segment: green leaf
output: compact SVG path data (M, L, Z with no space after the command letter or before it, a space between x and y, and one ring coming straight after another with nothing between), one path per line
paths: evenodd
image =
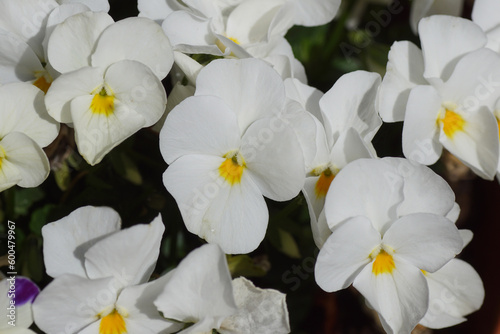
M288 256L292 258L302 258L297 244L291 233L281 228L276 227L276 228L270 230L269 236L269 240L274 247L279 251Z
M16 217L22 215L27 215L31 206L36 202L44 198L45 195L39 186L35 188L15 188L14 201L15 203L14 208L14 212Z
M21 263L21 275L32 278L35 282L39 282L43 279L44 275L43 257L41 249L41 237L39 236L30 235L25 239L23 247L23 252L21 258L19 259Z
M113 167L119 175L130 182L135 185L141 185L143 181L141 175L137 166L133 160L129 158L126 154L120 153L112 156L111 160Z
M57 205L52 204L49 204L37 209L32 213L31 218L29 224L30 231L35 234L41 236L41 230L44 225L48 223L48 217L51 212L56 206Z
M267 271L262 267L258 265L254 262L252 258L247 255L241 255L231 256L227 255L228 266L232 277L237 277L241 276L250 277L261 277L265 275Z
M66 161L64 161L60 169L54 172L54 174L55 180L57 185L61 191L66 191L68 188L71 182L71 174L70 170Z

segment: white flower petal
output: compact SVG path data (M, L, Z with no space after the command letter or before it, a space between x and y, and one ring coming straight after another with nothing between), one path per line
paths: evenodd
M160 23L172 12L178 10L185 8L178 1L172 0L138 0L139 17L147 17Z
M92 65L106 67L121 60L132 60L140 62L149 67L160 80L167 76L173 64L173 57L172 48L168 39L159 24L147 18L131 17L117 22L107 27L98 38L96 46L91 58Z
M67 0L68 4L63 4L51 11L48 17L45 29L45 36L42 44L44 48L46 58L48 59L47 55L48 45L49 40L52 33L57 25L61 23L69 17L86 11L90 11L89 7L85 4L78 2L73 3L69 3L71 1Z
M455 225L447 219L438 215L426 213L417 213L404 216L398 219L387 231L383 237L383 242L392 248L397 256L411 263L416 267L429 272L434 272L440 268L462 250L463 246L463 241Z
M183 324L171 321L166 319L162 316L153 302L163 291L166 284L169 280L173 271L170 271L169 273L153 281L138 285L125 287L121 292L116 303L118 307L125 308L128 314L127 321L127 332L133 332L133 326L140 326L144 330L148 330L152 333L161 333L165 332L172 333L177 331L183 327Z
M500 22L498 18L494 13L500 12L500 3L495 0L476 0L473 7L472 14L472 20L477 24L485 31L495 28Z
M218 328L223 319L235 313L237 309L233 294L231 279L225 256L219 247L215 245L204 245L188 254L180 263L167 283L164 290L157 298L154 303L166 318L186 322L199 322L205 320L209 321L207 330Z
M56 278L46 287L42 290L33 303L33 314L36 325L42 330L47 333L63 333L67 331L74 333L78 333L82 329L98 319L98 314L106 308L114 304L116 300L116 291L113 287L112 282L113 278L105 278L92 280L68 274Z
M17 1L0 1L0 28L4 30L9 31L20 37L24 41L28 44L41 60L44 60L44 55L42 47L42 43L45 33L44 28L50 11L59 5L53 0L40 1L38 0L21 0Z
M379 74L362 71L356 71L343 75L334 85L320 100L320 105L325 125L327 136L335 141L338 137L346 128L351 127L357 130L363 139L368 142L372 140L382 123L382 122L375 110L375 99L381 79Z
M57 136L59 132L59 124L52 119L48 114L44 104L44 95L42 91L28 83L15 83L6 85L0 87L0 117L2 121L0 124L0 138L13 131L21 132L25 134L35 141L39 146L44 147L49 145Z
M413 161L426 165L430 165L436 162L442 154L442 145L439 141L439 130L437 122L442 103L441 97L435 89L431 86L417 86L411 90L406 110L405 119L403 126L403 150L405 157Z
M349 128L345 130L345 132L341 133L331 150L330 159L335 168L341 169L351 162L363 158L374 158L373 154L371 153L374 149L372 145L364 142L357 131L353 128Z
M88 249L98 241L107 236L120 230L121 220L117 212L110 208L106 207L98 207L86 206L77 209L67 216L59 220L49 223L42 228L44 262L47 274L52 277L57 277L63 274L72 274L87 278L87 276L84 266L84 255Z
M329 187L336 190L328 192L325 204L325 213L328 224L331 229L336 225L348 218L359 216L363 216L368 217L376 229L382 232L397 218L397 208L404 199L403 194L403 184L404 180L402 176L398 174L393 161L385 159L383 160L373 159L358 159L344 167L336 176Z
M4 168L3 164L7 161L14 166L19 174L20 179L16 184L22 187L37 187L48 177L50 170L49 162L44 152L37 143L23 133L17 132L11 132L0 141L1 149L3 148L5 154L0 171L5 178L1 183L9 183L13 176L15 180L17 175L12 175L10 169Z
M59 122L64 123L72 123L73 121L71 115L71 102L74 98L82 96L88 96L96 89L103 84L103 71L98 68L86 67L79 70L68 73L62 75L52 82L51 86L45 96L45 103L49 115Z
M164 126L160 134L160 149L166 162L170 164L182 155L191 154L202 154L215 155L221 157L231 151L239 148L240 144L240 135L236 116L222 100L218 98L210 96L194 96L183 101L169 113Z
M300 0L291 0L295 7L295 16L294 25L312 26L316 26L321 25L328 23L333 20L339 8L341 1L339 0L317 0L305 2Z
M226 33L228 37L237 39L242 45L268 41L268 33L271 28L272 22L283 4L283 1L277 0L269 0L265 1L259 0L241 2L229 15L227 19L226 29Z
M213 95L222 98L237 115L241 132L244 132L251 123L257 119L274 115L278 115L283 112L285 101L285 93L283 81L277 72L262 60L256 59L230 60L225 59L213 61L208 65L199 73L196 84L197 89L195 95Z
M416 45L408 41L400 41L393 44L389 52L386 72L381 84L379 92L377 96L377 108L380 115L384 122L394 122L403 121L410 90L417 85L423 85L428 84L423 77L424 69L424 64L422 52Z
M90 58L95 48L95 45L99 37L106 27L114 23L113 19L107 13L101 12L94 12L88 11L70 17L56 27L53 31L48 42L47 51L48 59L54 69L62 73L73 71L91 65Z
M79 152L90 165L94 165L100 162L111 150L140 129L146 124L144 118L139 114L117 99L115 100L113 113L109 115L94 113L90 107L94 95L76 97L72 100L70 105L72 118L75 130L75 139Z
M284 294L278 291L270 289L261 289L254 286L252 282L243 277L233 279L232 283L234 296L238 309L237 313L225 319L222 324L221 329L217 330L222 334L243 333L282 334L290 333L290 329L287 306Z
M0 30L0 83L3 84L21 81L25 82L34 80L36 79L35 74L44 70L38 57L27 43L17 36L9 32Z
M410 333L422 318L427 310L428 304L428 289L426 281L421 271L417 268L409 264L394 257L395 268L391 274L384 274L374 275L372 272L372 265L367 265L355 279L353 285L367 300L370 305L378 312L385 330L389 333Z
M305 180L304 170L305 170L303 154L295 132L287 126L285 122L277 117L263 119L256 121L249 126L242 138L241 147L241 152L246 162L248 168L248 172L261 191L264 196L277 201L285 201L291 199L297 195L303 187Z
M452 138L448 137L441 129L440 137L440 141L447 150L458 158L465 164L472 169L474 173L485 179L492 180L495 176L498 164L499 156L498 124L495 117L487 108L483 108L473 113L461 113L460 116L464 119L465 123L464 130L455 132Z
M193 154L183 156L178 159L168 168L164 175L164 183L167 189L176 200L187 228L192 233L196 234L210 242L219 244L226 253L247 253L254 250L264 238L268 220L268 211L261 192L252 180L247 168L243 170L241 181L231 186L220 174L219 168L226 159L214 156Z
M427 327L437 329L452 326L465 321L463 317L479 309L483 302L485 294L484 288L481 279L473 267L461 260L457 259L453 259L435 273L427 273L426 276L429 289L429 308L425 316L420 323Z
M142 224L133 226L115 233L103 239L98 241L85 252L85 266L88 277L92 279L114 276L122 287L146 282L149 278L154 269L159 253L160 245L165 227L160 216L157 216L150 224L146 225Z
M110 8L110 6L108 0L57 0L61 5L68 4L80 4L80 3L84 4L89 7L91 11L98 12L108 12Z
M163 176L163 181L166 188L172 195L176 201L187 229L192 233L198 234L201 230L203 217L209 207L211 199L216 195L220 187L219 174L218 169L225 159L221 157L196 154L191 155L186 155L178 159L168 167Z
M168 37L174 49L187 54L194 54L203 53L221 56L224 52L216 45L217 39L210 28L211 23L210 19L201 17L184 10L180 10L174 12L166 17L162 24L162 29ZM178 29L181 25L184 29Z
M248 169L244 169L240 184L228 185L220 176L218 182L223 182L210 204L203 218L201 230L198 235L206 240L210 243L214 243L219 245L225 253L232 254L240 254L252 252L256 249L265 237L269 216L267 206L262 195L262 193Z
M313 87L307 85L297 79L289 78L284 80L286 96L300 103L304 108L306 110L315 116L318 120L322 120L321 110L319 106L319 102L324 94L319 90Z
M365 217L360 216L351 218L340 224L333 229L332 233L321 249L317 258L315 269L315 276L317 284L324 290L328 292L332 292L347 288L353 282L356 277L371 261L370 254L376 247L380 245L381 239L380 233L374 229L370 220Z
M461 18L441 15L435 15L421 20L419 24L419 32L425 64L424 78L441 78L446 81L450 76L455 65L462 56L471 51L484 47L486 44L486 37L481 28L469 20Z
M399 171L404 177L404 200L398 208L398 216L402 216L417 213L431 213L443 216L448 216L455 205L455 196L453 191L446 181L429 168L406 159L400 159L397 167Z
M458 105L458 107L468 112L474 112L481 106L486 106L491 109L493 108L500 95L498 87L500 87L500 55L489 49L484 48L469 53L461 58L458 62L448 81L445 82L440 93L445 103L449 101Z
M174 51L174 57L175 63L172 71L176 70L180 70L191 85L196 86L197 77L199 73L204 66L199 63L195 60L187 55L177 51ZM182 80L184 77L180 76L179 80Z
M3 191L17 184L22 180L22 176L20 172L17 167L6 159L2 159L2 165L0 169L0 191Z
M195 87L190 85L182 85L180 81L174 84L174 85L168 97L168 99L165 112L160 119L151 129L159 133L163 127L167 116L176 106L189 97L194 96L195 91Z
M165 91L160 81L148 67L138 61L123 60L112 64L107 68L104 79L106 83L110 86L117 101L125 105L130 109L139 114L144 118L145 122L144 127L150 126L157 122L165 111L167 99Z

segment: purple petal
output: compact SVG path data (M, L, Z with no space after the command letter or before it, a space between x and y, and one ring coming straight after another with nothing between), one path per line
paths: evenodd
M40 291L39 287L33 282L29 279L24 277L16 277L15 285L16 289L15 296L15 300L16 306L20 306L25 304L29 302L31 303Z

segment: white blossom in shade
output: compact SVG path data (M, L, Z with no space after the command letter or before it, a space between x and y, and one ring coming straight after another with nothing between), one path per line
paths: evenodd
M493 0L475 0L472 12L472 20L481 27L486 34L488 40L487 47L497 52L500 52L500 18L496 14L500 9L500 2Z
M0 306L2 310L2 317L3 321L0 324L0 332L3 334L35 334L35 332L29 329L33 322L32 309L32 304L33 300L40 291L37 285L28 278L21 276L10 276L8 277L4 277L0 282Z
M167 14L163 23L164 30L177 50L187 53L205 53L219 55L233 52L237 55L240 51L238 45L244 50L248 46L272 40L276 36L284 36L291 26L296 25L314 26L325 24L331 21L337 12L340 2L336 0L332 1L318 0L308 2L307 6L300 1L294 0L274 0L270 1L254 0L244 1L214 1L209 4L197 1L186 1L183 8L168 1L160 6L159 12ZM139 1L139 8L146 6L143 1ZM182 31L178 29L179 25L187 28ZM226 47L230 47L231 51L226 51ZM153 6L151 2L148 6Z
M12 82L30 82L46 93L51 83L60 73L53 69L47 58L47 45L48 39L55 26L63 21L68 17L81 12L93 10L98 11L109 11L109 4L107 0L4 0L0 4L0 82L4 84Z
M47 271L54 279L38 296L33 304L33 314L36 325L48 334L65 333L145 333L172 333L179 329L178 325L163 318L153 304L153 300L163 289L170 276L166 275L156 280L148 282L157 260L164 227L160 215L149 224L140 224L120 231L120 219L117 213L109 208L83 207L76 210L68 216L44 226L42 230L44 241L44 259Z
M84 12L70 17L55 28L48 42L48 58L54 68L63 74L53 82L46 96L45 101L49 114L58 121L64 123L72 123L75 129L75 137L78 150L88 163L92 165L99 163L106 154L116 146L142 128L155 124L164 113L166 104L166 93L160 81L168 74L173 62L173 56L169 41L157 23L145 18L129 18L116 22L105 12Z
M453 326L466 321L466 316L480 308L483 302L485 294L484 287L481 279L478 274L471 265L462 260L455 258L434 273L423 272L429 288L429 307L426 314L419 323L429 328L438 329ZM459 232L463 241L463 249L471 242L473 236L472 231L465 229L460 229ZM460 208L456 202L453 210L448 213L447 218L455 224L460 212Z
M336 174L348 163L359 158L368 158L377 156L371 141L380 127L382 122L375 109L375 100L380 82L380 75L361 71L357 71L342 76L325 95L313 88L291 79L286 79L287 95L301 104L315 119L316 131L313 135L306 138L312 146L305 149L306 165L306 180L303 190L308 206L314 240L317 246L321 247L328 237L330 232L322 213L324 206L325 197Z
M426 314L419 323L427 327L437 329L453 326L466 321L465 316L478 310L481 306L483 302L485 294L484 287L481 279L473 267L464 261L459 259L452 259L440 269L434 273L424 273L429 289L429 308Z
M257 287L250 281L243 277L239 277L232 281L233 292L238 311L224 320L218 332L222 334L229 334L252 333L275 334L290 333L290 329L288 313L286 302L284 294L276 290L268 289L261 289Z
M449 79L458 61L466 54L472 51L480 49L486 45L486 36L479 26L468 20L462 18L440 15L437 15L420 20L419 31L422 51L410 41L398 41L393 44L389 53L386 73L383 79L377 99L377 108L384 122L392 122L403 121L409 94L411 89L419 85L429 85L436 79L440 79L445 82Z
M412 2L410 17L410 25L414 33L417 34L418 26L419 21L423 18L435 15L461 16L463 10L464 4L464 0L416 0Z
M212 62L200 72L197 79L195 96L188 98L175 107L168 115L160 135L160 149L165 160L170 165L164 175L164 184L177 202L187 229L211 243L216 243L227 253L246 253L254 250L264 238L268 221L268 211L263 196L278 201L290 200L298 194L304 183L304 158L296 133L303 130L288 125L289 119L296 116L295 109L289 111L282 79L272 68L262 61L255 59L239 60L220 60ZM304 123L301 127L308 127L310 123Z
M185 324L191 323L194 324L179 333L185 334L209 332L213 329L219 329L224 319L236 313L237 308L233 293L230 275L225 255L217 245L206 244L194 250L185 257L174 270L169 281L154 302L159 311L168 319L172 319Z
M303 66L294 56L290 45L284 37L289 28L296 24L311 26L324 24L332 20L336 13L340 2L319 0L309 1L306 7L301 1L291 0L275 0L269 1L255 0L237 1L214 1L208 4L197 1L186 1L184 6L168 1L162 3L139 1L139 8L142 14L158 20L158 12L166 15L162 25L175 50L188 54L199 53L230 57L245 58L253 57L262 59L269 63L284 77L295 77L304 82L307 80ZM180 25L186 29L177 29ZM153 15L153 8L158 8Z
M28 83L14 83L0 86L0 142L0 192L15 185L22 187L35 187L39 185L48 177L50 170L49 162L42 148L47 146L57 137L59 130L59 124L52 119L48 114L43 101L43 92Z
M409 333L426 314L429 304L429 290L423 271L434 273L450 261L463 248L463 242L457 227L446 216L454 207L454 197L448 185L428 168L397 158L359 159L349 164L338 173L331 186L336 190L328 193L325 205L326 218L332 233L320 251L315 269L316 282L324 290L330 292L346 288L352 284L366 299L369 305L377 311L385 330L389 333ZM340 197L344 198L342 203L334 203Z
M485 179L493 179L497 169L499 157L499 150L498 127L496 119L492 112L494 104L500 92L492 88L494 83L500 81L500 56L491 50L485 48L472 52L462 57L456 65L452 74L446 82L436 77L429 85L416 87L411 90L408 101L403 129L403 151L406 157L428 165L436 162L441 155L443 147L472 169L474 173Z
M174 270L169 281L154 303L166 318L175 320L189 326L179 333L185 334L192 333L211 334L213 329L222 334L263 333L290 333L285 295L275 290L257 288L249 281L243 277L232 280L224 253L217 245L206 244L192 251Z

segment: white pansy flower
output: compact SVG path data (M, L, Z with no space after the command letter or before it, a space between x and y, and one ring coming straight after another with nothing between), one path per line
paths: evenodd
M4 0L0 4L0 83L6 83L22 81L32 83L46 93L52 82L60 73L53 69L47 58L47 45L48 39L55 26L63 21L68 17L78 13L91 10L98 11L109 11L109 4L107 0L19 0Z
M246 1L216 1L209 4L197 1L186 1L184 8L167 1L158 7L159 12L168 13L162 25L175 50L188 54L198 53L243 58L254 57L262 59L273 65L278 72L284 77L296 77L305 83L306 79L304 68L301 63L295 59L290 45L284 37L289 28L295 24L310 26L324 24L332 20L339 6L339 1L311 0L305 7L301 1L289 0L274 0L270 1L254 0ZM152 4L145 5L140 2L138 8L143 8L150 13ZM187 29L177 29L181 26ZM158 17L154 13L151 17ZM180 63L181 69L184 64Z
M238 278L231 281L231 277L224 254L218 246L208 244L195 249L182 260L171 276L163 291L154 303L166 318L176 320L189 326L179 333L183 334L194 333L211 334L213 329L222 334L261 333L290 333L285 295L275 290L256 288L251 282L244 278Z
M160 81L168 74L173 62L172 51L168 40L159 26L155 22L145 18L129 18L115 23L107 13L84 12L70 17L54 29L48 44L48 57L54 68L63 74L53 82L46 96L45 101L49 114L59 122L72 123L75 129L76 143L80 152L90 165L96 165L109 151L140 129L155 124L165 111L166 99L165 91Z
M296 132L286 124L290 118L295 117L294 111L287 109L284 85L279 75L265 63L256 59L240 60L220 60L212 62L200 72L197 79L195 96L185 100L171 111L160 134L160 148L164 158L170 165L164 175L164 184L176 200L188 230L213 243L217 243L226 253L246 253L256 249L264 237L268 220L268 211L263 196L278 201L289 200L298 194L304 183L304 160ZM307 127L309 123L301 125Z
M387 70L382 82L377 100L377 108L384 122L392 122L403 121L410 90L419 85L429 85L433 80L438 78L444 81L448 80L459 59L469 52L482 48L486 45L486 37L480 27L466 19L448 16L436 15L422 20L419 25L422 50L410 41L398 41L393 44L388 56ZM455 36L460 36L459 40Z
M0 131L0 192L15 185L23 187L37 187L48 177L50 170L49 162L42 148L47 146L58 136L59 126L48 114L43 103L43 94L40 90L28 83L12 83L0 87Z
M168 275L147 283L156 263L164 228L161 218L157 217L149 225L137 225L120 231L121 220L117 213L109 208L82 207L58 221L45 225L42 230L44 241L44 259L48 274L56 278L39 294L33 305L34 320L38 327L48 334L64 332L71 333L118 333L137 332L146 333L173 332L179 329L178 325L164 319L153 304L153 300L162 290L169 277Z
M328 193L325 205L326 218L332 233L319 253L315 269L316 282L326 291L331 292L346 288L352 284L378 313L385 330L389 333L409 333L426 314L429 303L429 292L426 280L422 271L435 272L453 258L463 248L463 241L455 225L444 216L454 208L454 196L444 180L435 182L438 177L429 177L433 172L426 167L415 165L403 159L359 159L344 167L330 185L337 190Z
M358 71L342 76L328 92L324 94L295 80L286 79L288 96L297 101L314 116L316 125L315 138L306 138L314 146L306 153L306 179L303 191L308 205L314 239L318 248L322 245L330 233L322 212L326 195L335 176L345 165L358 158L368 158L377 156L371 142L382 122L375 110L375 100L380 82L379 74Z
M497 170L499 155L499 133L497 121L491 110L494 102L498 97L500 91L495 90L493 84L500 81L500 56L489 49L480 49L466 55L460 59L448 80L434 79L430 85L416 87L411 90L408 100L403 130L403 152L407 158L429 165L435 163L441 155L443 147L459 159L481 177L487 179L493 179Z

